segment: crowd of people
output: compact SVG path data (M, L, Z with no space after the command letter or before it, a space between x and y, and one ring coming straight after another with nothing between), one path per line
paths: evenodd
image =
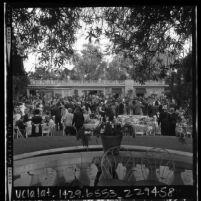
M86 118L97 118L104 122L108 116L110 122L119 115L146 115L150 117L156 117L158 124L161 128L161 135L171 136L175 136L176 124L189 120L185 116L185 110L175 104L175 102L163 97L136 97L132 98L126 97L109 96L109 97L95 95L81 96L74 96L61 98L57 97L47 98L49 97L37 95L38 96L22 97L20 101L14 103L14 112L13 116L14 126L18 127L24 136L27 124L31 124L31 136L41 136L42 132L41 124L55 124L56 131L62 131L64 125L66 135L76 135L83 125Z

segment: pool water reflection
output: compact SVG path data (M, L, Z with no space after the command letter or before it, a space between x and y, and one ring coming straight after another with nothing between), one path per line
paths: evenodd
M21 159L14 161L14 186L75 186L79 187L86 186L110 186L151 185L193 185L192 164L192 158L188 155L169 154L169 153L150 152L139 150L128 150L123 149L117 155L103 153L103 151L95 151L91 150L86 152L72 153L64 153L47 155Z

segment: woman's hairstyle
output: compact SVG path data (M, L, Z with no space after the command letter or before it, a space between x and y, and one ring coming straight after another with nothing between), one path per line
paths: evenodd
M159 110L162 110L163 106L162 108L162 105L159 105Z
M72 111L72 108L68 108L68 112L71 113L72 113L73 109Z
M35 115L40 114L40 110L39 109L35 109L34 114L37 114Z

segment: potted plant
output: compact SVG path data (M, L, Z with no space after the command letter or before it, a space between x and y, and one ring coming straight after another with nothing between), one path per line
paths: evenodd
M122 137L123 136L122 127L120 123L118 122L113 121L109 121L107 120L106 122L102 122L101 126L100 127L100 135L102 142L104 152L105 152L112 147L117 147L121 145Z

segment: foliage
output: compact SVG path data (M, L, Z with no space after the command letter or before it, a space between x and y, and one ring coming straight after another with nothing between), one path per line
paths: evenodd
M104 12L104 17L108 24L108 27L106 33L113 43L113 49L115 53L123 52L125 57L129 57L132 61L135 68L132 69L132 77L141 82L150 79L164 78L167 72L166 65L159 61L159 65L156 65L156 62L152 63L151 61L160 53L171 54L175 57L180 54L185 40L191 35L192 27L192 8L188 7L162 6L157 7L157 6L152 7L148 6L143 6L139 7L128 8L124 7L106 8ZM172 28L179 35L178 39L173 38L169 32ZM155 71L158 72L158 76L155 76Z
M112 80L124 80L128 78L129 78L129 74L128 73L130 69L132 66L132 64L130 60L128 59L126 59L122 56L124 55L119 54L115 56L109 65L109 66L106 71L107 72L106 76L107 74L107 79Z
M76 58L74 58L74 66L75 64L74 70L75 74L79 79L92 80L98 80L104 73L104 69L106 68L106 64L103 60L103 55L101 52L99 47L91 44L86 44L84 47L84 48L81 53L83 54L81 55L76 54Z
M192 69L193 63L192 56L192 52L190 52L184 59L180 60L179 64L177 66L177 73L173 72L167 81L167 82L169 85L169 94L167 94L168 96L173 98L177 101L180 106L182 105L191 104L192 102ZM192 104L190 107L192 108Z
M14 101L16 99L18 99L25 94L26 94L26 87L29 83L29 80L27 76L25 75L16 75L18 76L13 75L12 79L13 83L13 97Z
M192 36L192 28L193 8L188 6L137 6L133 7L116 7L94 8L90 9L94 11L94 17L99 23L101 17L105 20L107 25L105 29L101 23L93 28L91 25L90 37L99 38L100 33L104 33L112 42L112 52L117 54L122 52L125 58L129 58L132 60L133 66L130 73L133 79L142 83L147 80L151 79L156 80L163 78L165 78L170 67L174 67L175 58L177 58L183 50L184 42ZM166 62L167 58L171 60L171 62ZM171 36L175 31L175 37ZM99 12L95 12L96 10L102 10Z
M19 55L17 53L16 49L13 49L12 54L11 67L12 65L12 84L13 88L12 90L13 94L13 98L16 99L20 99L18 98L26 92L26 87L29 83L29 79L24 69L23 60L23 58Z
M76 39L76 31L81 27L80 24L81 21L85 22L89 27L87 39L90 41L94 38L98 41L103 33L112 42L112 46L108 48L108 55L111 51L116 54L123 53L124 57L131 59L133 67L129 73L136 81L143 82L149 79L160 79L166 76L169 67L174 66L174 61L164 64L164 60L158 55L162 54L167 57L177 58L183 49L185 40L192 36L192 30L193 8L189 6L136 6L134 7L108 7L80 8L76 7L32 8L13 8L13 20L14 34L16 37L17 49L24 57L28 54L30 50L40 53L40 58L41 64L45 64L50 69L53 65L60 67L73 55L73 45ZM89 80L88 73L89 71L84 60L80 63L85 69L83 70L86 75ZM173 38L171 32L176 32ZM97 75L90 75L95 79ZM83 54L88 55L89 51ZM78 73L84 73L82 71Z
M50 69L53 65L59 67L73 54L73 50L72 46L75 41L75 36L76 30L80 27L78 22L81 8L77 8L57 7L52 8L13 8L12 16L13 22L14 32L13 32L16 37L17 48L19 53L26 56L31 52L36 52L40 54L40 60L41 64L48 63Z

